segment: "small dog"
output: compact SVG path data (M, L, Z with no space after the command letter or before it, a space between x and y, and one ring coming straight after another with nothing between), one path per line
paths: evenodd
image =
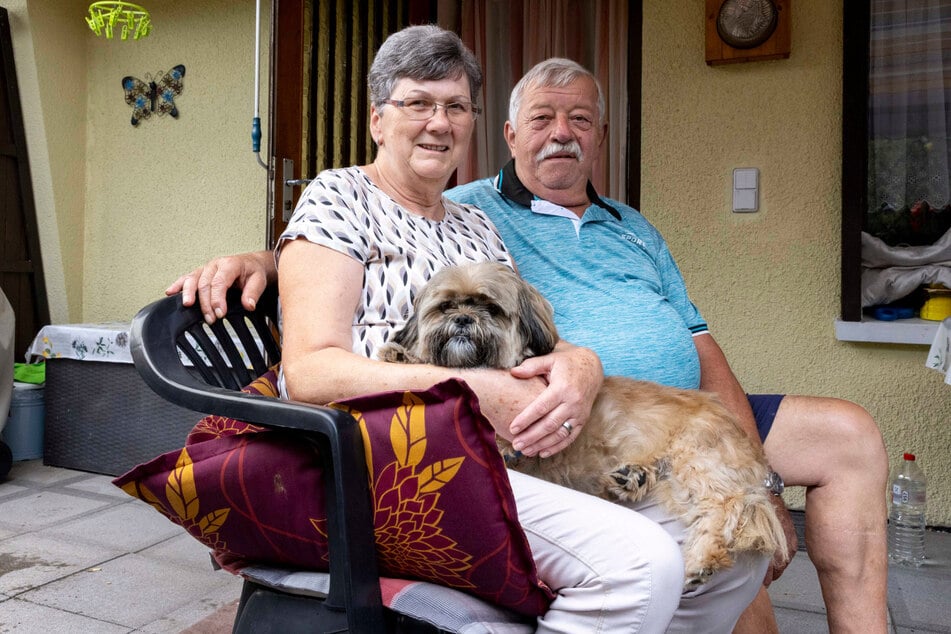
M511 469L610 500L637 501L650 492L688 527L683 547L687 588L701 584L718 570L731 566L736 552L751 551L767 555L786 551L786 539L764 484L768 471L762 449L752 443L715 396L695 390L683 390L617 376L606 377L589 418L575 440L565 449L546 459L522 456L498 436L498 444ZM527 358L551 352L558 340L551 306L539 292L509 268L496 262L446 268L434 275L414 300L414 314L377 355L386 362L427 363L448 367L508 369Z

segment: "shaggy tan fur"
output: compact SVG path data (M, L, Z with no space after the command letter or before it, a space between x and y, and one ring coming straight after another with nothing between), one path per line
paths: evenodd
M714 395L695 390L683 390L617 376L606 378L588 420L567 448L547 459L520 455L502 438L497 438L509 468L613 501L637 501L650 492L688 527L683 547L687 587L697 586L718 570L731 566L736 552L751 551L767 555L786 550L785 536L764 484L768 468L761 447L753 444ZM503 264L487 263L446 268L435 275L414 301L414 316L380 351L380 359L393 362L435 364L450 367L512 368L528 357L550 353L558 339L550 305L536 290Z

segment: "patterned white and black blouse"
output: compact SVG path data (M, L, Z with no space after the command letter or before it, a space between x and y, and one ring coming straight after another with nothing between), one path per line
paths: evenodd
M446 215L441 221L434 221L407 211L374 184L360 167L349 167L322 171L305 189L290 220L277 245L276 256L278 263L282 246L291 240L302 238L352 257L363 265L365 270L361 300L353 319L353 352L371 358L393 330L401 328L412 311L412 302L417 292L436 271L446 266L491 260L512 266L512 260L494 225L479 209L443 198ZM315 281L319 279L320 271L315 271Z

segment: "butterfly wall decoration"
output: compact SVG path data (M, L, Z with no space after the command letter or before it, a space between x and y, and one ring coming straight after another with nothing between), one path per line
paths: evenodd
M132 76L127 76L122 79L122 85L125 95L125 101L132 107L131 124L136 127L142 119L148 119L154 112L162 116L169 114L174 118L178 117L179 112L174 102L174 98L182 93L185 70L185 65L176 65L166 73L160 70L154 78L151 74L147 74L144 81Z

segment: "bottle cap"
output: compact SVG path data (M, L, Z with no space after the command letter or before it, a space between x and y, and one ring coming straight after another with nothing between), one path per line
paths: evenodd
M914 461L916 460L916 456L914 454L910 453L904 453L904 460L909 461Z

